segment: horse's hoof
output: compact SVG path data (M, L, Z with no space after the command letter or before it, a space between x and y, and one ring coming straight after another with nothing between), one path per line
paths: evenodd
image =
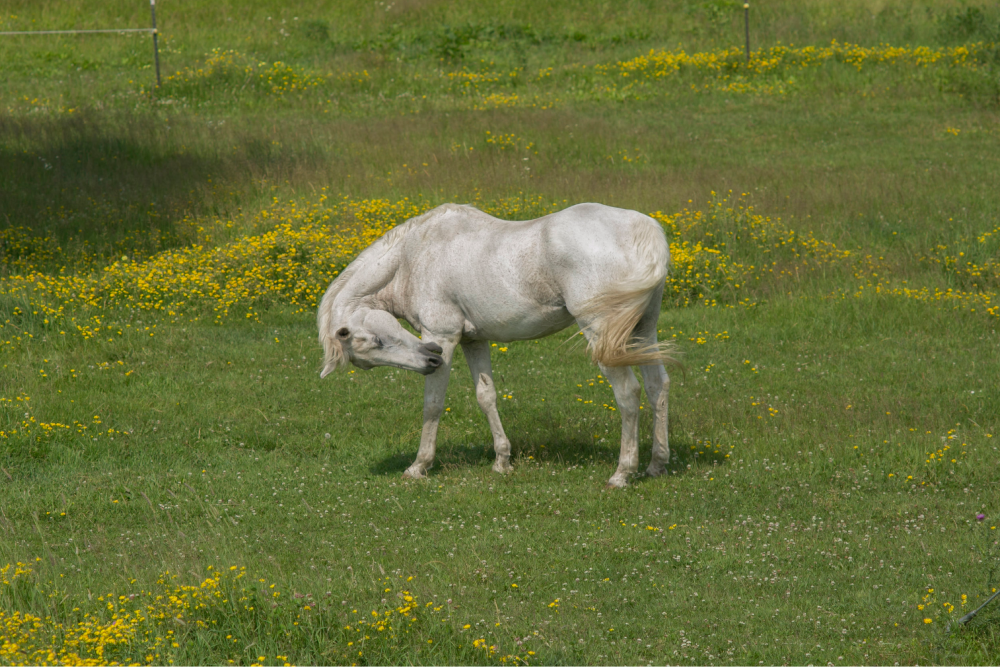
M667 473L666 466L656 467L651 466L647 468L645 475L649 477L656 477L661 476Z
M424 471L410 467L401 475L405 479L413 479L415 480L424 479L428 476Z
M606 488L609 489L619 488L623 488L627 487L627 479L624 475L620 475L616 474L611 477L607 483Z
M500 461L496 461L492 467L493 471L500 474L508 474L514 470L513 466L508 462L501 463Z

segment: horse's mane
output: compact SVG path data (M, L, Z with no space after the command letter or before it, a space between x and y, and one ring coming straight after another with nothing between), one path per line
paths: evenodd
M375 247L376 244L381 244L387 251L400 242L417 224L424 221L428 214L424 213L422 215L409 219L402 223L397 225L389 230L369 247ZM360 254L358 259L361 259Z
M471 205L448 203L434 208L418 216L411 218L387 231L384 235L369 247L374 248L379 242L383 242L385 250L389 250L401 241L412 231L426 223L431 219L451 212L472 211L482 214L480 210ZM362 258L360 254L358 259Z
M321 308L324 303L333 301L350 281L352 277L373 261L381 258L401 241L413 228L426 220L433 211L432 210L403 222L390 229L361 252L338 276L330 285L321 302Z

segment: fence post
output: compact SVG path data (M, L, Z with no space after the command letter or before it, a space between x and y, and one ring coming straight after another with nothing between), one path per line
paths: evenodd
M152 31L154 50L154 57L156 73L156 84L157 88L160 87L161 82L159 61L158 54L158 32L156 26L155 4L155 0L150 0L152 23Z
M747 65L749 65L750 59L750 42L749 19L749 2L744 2L745 26L746 55Z

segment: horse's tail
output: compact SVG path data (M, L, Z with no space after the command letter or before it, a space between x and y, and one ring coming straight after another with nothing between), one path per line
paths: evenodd
M655 338L655 322L652 329L654 333L653 343L636 338L636 327L655 302L657 313L669 262L669 246L659 225L650 220L651 225L635 225L633 237L627 245L630 251L631 273L608 289L587 301L581 310L579 319L584 320L590 333L588 349L593 360L608 367L660 364L679 365L675 358L673 341L657 342Z

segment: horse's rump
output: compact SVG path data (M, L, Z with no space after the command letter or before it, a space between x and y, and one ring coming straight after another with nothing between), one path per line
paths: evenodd
M584 321L590 337L588 349L594 362L611 367L656 364L675 364L676 360L671 356L674 346L672 341L650 342L637 338L636 329L643 316L662 295L662 288L669 264L669 246L659 225L648 218L630 227L631 239L622 239L632 257L631 274L600 293L586 300L576 317Z

